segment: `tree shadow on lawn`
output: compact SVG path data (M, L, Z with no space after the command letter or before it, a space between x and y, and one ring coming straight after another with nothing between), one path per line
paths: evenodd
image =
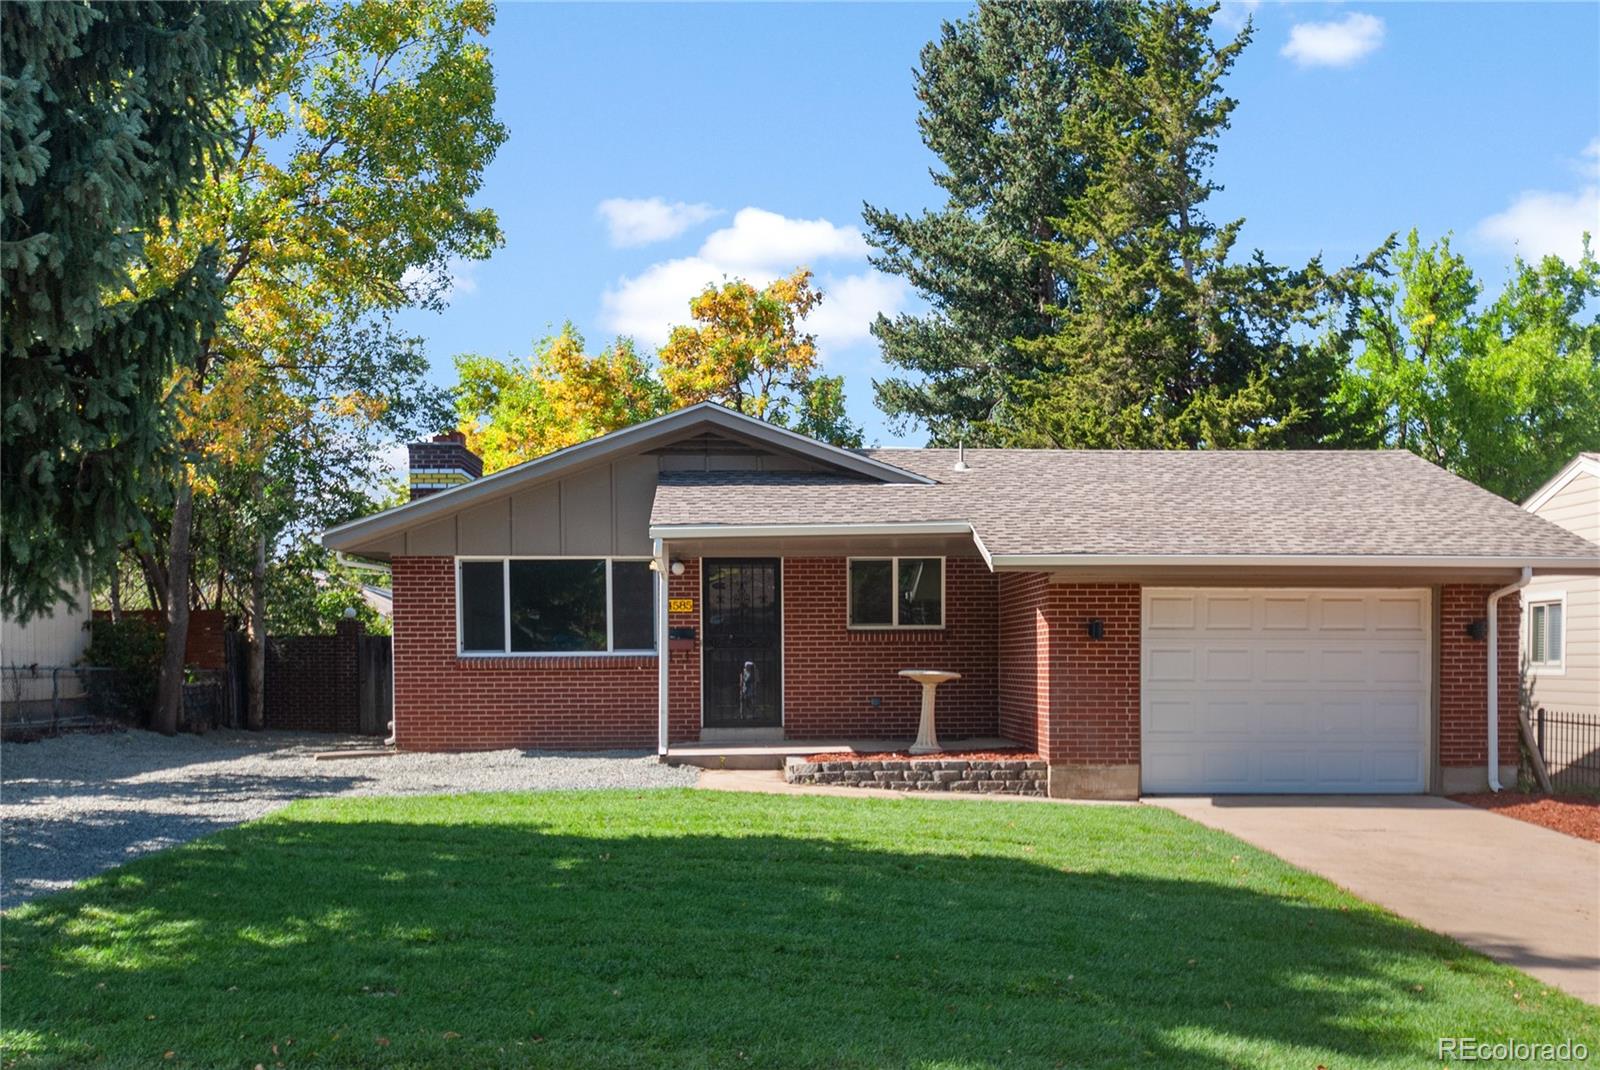
M7 918L6 1044L40 1066L104 1058L112 1064L406 1066L1266 1066L1435 1065L1435 1036L1594 1036L1598 1019L1563 997L1508 994L1508 973L1449 941L1337 895L1244 846L1149 810L1122 817L1129 852L1164 836L1181 855L1190 840L1217 855L1210 878L1121 871L1062 847L1055 862L976 852L971 838L912 843L903 850L866 845L857 828L819 836L802 800L777 800L741 835L736 799L697 802L714 820L662 821L646 834L622 834L651 803L613 794L582 815L547 820L540 810L567 804L500 797L498 818L476 820L469 805L446 820L345 820L305 806L117 870L70 894L42 900ZM1049 815L998 813L955 817L1050 832ZM1256 872L1230 880L1230 864Z

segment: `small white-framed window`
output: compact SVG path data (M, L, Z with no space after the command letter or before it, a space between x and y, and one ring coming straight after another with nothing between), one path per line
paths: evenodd
M1533 668L1543 670L1562 669L1564 662L1565 625L1565 596L1541 599L1530 602L1528 619L1529 637L1529 662Z
M458 653L465 656L498 656L655 653L656 579L648 558L604 557L458 557L456 571Z
M944 627L945 561L944 557L847 558L847 624L852 629L937 629Z

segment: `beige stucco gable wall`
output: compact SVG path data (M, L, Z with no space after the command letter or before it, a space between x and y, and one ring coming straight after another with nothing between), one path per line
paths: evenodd
M1523 654L1525 664L1529 655L1528 630L1531 615L1527 608L1540 601L1565 600L1565 660L1560 669L1526 669L1533 709L1543 706L1549 709L1600 716L1600 576L1540 576L1523 591ZM1600 479L1585 470L1533 511L1538 515L1593 541L1600 541Z
M359 547L356 551L389 556L649 556L654 546L647 530L658 477L661 471L748 470L777 471L814 470L821 467L791 456L752 450L720 451L715 443L702 450L694 440L618 457L558 477L540 481Z

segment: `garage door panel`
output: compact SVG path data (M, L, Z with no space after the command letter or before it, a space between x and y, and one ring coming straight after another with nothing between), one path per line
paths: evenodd
M1248 596L1208 595L1205 599L1205 629L1212 632L1226 630L1248 631L1253 627L1253 600Z
M1426 625L1423 615L1424 605L1422 599L1379 597L1375 601L1375 629L1383 633L1409 632L1418 637L1423 635Z
M1316 683L1340 685L1365 684L1369 677L1371 652L1365 649L1344 647L1320 650Z
M1358 783L1363 780L1363 751L1357 748L1341 749L1334 747L1321 747L1315 753L1315 783L1321 786L1331 786Z
M1144 658L1146 679L1155 682L1195 682L1196 651L1188 648L1151 647Z
M1199 590L1147 590L1143 685L1143 787L1147 792L1401 792L1422 790L1425 781L1431 682L1428 591L1418 590L1217 589Z
M1164 698L1149 702L1144 719L1146 732L1153 736L1188 735L1196 734L1195 712L1194 703L1189 700Z
M1194 627L1196 618L1195 611L1196 596L1190 594L1176 594L1178 595L1151 597L1146 608L1147 628L1152 631L1171 630L1188 630Z
M1361 597L1339 596L1324 596L1319 599L1320 618L1319 625L1321 630L1346 632L1355 631L1364 631L1368 628L1367 599Z
M1204 682L1236 683L1255 679L1257 671L1254 663L1256 652L1247 647L1207 648L1204 660Z
M1308 753L1302 749L1286 750L1263 749L1259 754L1261 785L1270 790L1278 790L1287 785L1305 782L1309 771Z
M1248 702L1212 699L1202 703L1198 729L1208 735L1232 735L1249 737L1256 733L1258 725L1258 711Z
M1261 680L1271 683L1308 683L1312 677L1314 659L1310 650L1301 648L1263 651Z
M1426 663L1425 652L1419 647L1377 649L1372 656L1372 683L1379 685L1409 684L1416 685L1426 685Z
M1263 628L1269 632L1304 632L1309 629L1311 620L1311 597L1307 595L1285 596L1270 596L1263 597Z

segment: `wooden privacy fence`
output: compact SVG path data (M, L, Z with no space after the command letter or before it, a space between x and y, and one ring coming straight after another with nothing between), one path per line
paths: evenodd
M358 663L358 732L367 735L387 735L393 708L392 677L393 650L391 637L366 635L359 636L357 647Z
M340 621L333 636L268 637L263 695L264 728L386 736L392 715L392 640L386 636L367 636L358 621Z

